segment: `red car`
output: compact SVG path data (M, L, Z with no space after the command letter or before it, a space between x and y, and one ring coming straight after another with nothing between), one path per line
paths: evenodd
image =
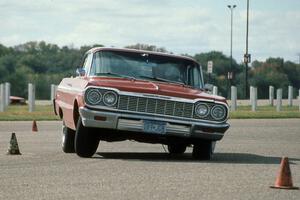
M109 48L93 48L85 54L82 68L77 69L77 76L63 79L59 85L54 102L55 113L63 120L63 127L62 148L64 152L69 153L76 152L79 157L92 157L97 150L100 140L111 142L127 140L133 140L148 143L159 143L168 145L169 154L181 154L185 152L187 146L193 146L193 157L202 160L209 160L212 155L216 141L220 140L230 125L226 122L228 118L228 105L223 97L211 95L205 92L201 66L194 60L188 57L178 56L170 54L137 50Z

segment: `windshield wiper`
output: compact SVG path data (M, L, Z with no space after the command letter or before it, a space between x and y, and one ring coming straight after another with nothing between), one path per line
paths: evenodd
M144 76L143 75L139 76L141 78L145 78L153 80L165 82L174 83L182 85L187 85L185 83L181 82L174 81L166 79L165 79L158 77Z
M131 76L128 76L115 73L109 72L103 72L101 73L96 73L97 76L102 75L109 75L117 77L125 78L130 79L134 79L135 81L135 78Z

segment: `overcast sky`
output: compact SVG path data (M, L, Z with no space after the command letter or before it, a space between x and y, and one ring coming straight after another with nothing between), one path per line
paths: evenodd
M0 0L0 43L8 46L12 46L30 41L44 41L61 45L73 45L78 48L82 45L101 44L108 46L122 47L138 43L150 44L165 48L177 54L187 53L191 55L216 50L230 56L230 11L227 7L228 3L238 5L234 10L233 25L233 57L240 63L245 52L246 24L246 0L140 0L18 0ZM264 60L269 57L279 57L296 62L299 58L297 54L300 53L300 0L250 0L249 49L253 60Z

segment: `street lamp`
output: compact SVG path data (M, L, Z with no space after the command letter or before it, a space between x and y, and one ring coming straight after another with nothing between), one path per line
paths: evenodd
M233 33L233 11L235 7L236 9L236 5L229 5L227 7L230 9L231 13L231 36L230 51L230 70L228 71L228 75L229 87L230 89L231 83L231 81L233 77L232 72L233 65L232 50ZM229 91L229 89L227 90Z
M245 71L245 98L249 97L248 96L248 63L252 62L251 61L251 56L252 55L248 54L248 35L249 19L249 0L247 0L247 15L246 32L246 53L244 55Z

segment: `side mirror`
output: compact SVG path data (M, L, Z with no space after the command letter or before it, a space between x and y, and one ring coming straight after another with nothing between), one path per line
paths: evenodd
M76 76L85 76L86 72L84 68L77 68L76 71Z
M212 92L213 90L213 85L211 84L205 84L204 87L205 91L207 91Z

